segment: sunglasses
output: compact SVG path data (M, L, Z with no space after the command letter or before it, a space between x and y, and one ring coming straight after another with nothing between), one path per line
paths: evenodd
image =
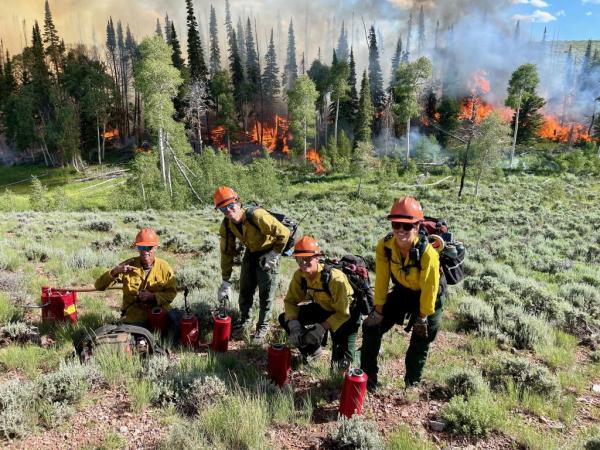
M148 252L152 250L153 248L153 246L138 246L136 247L139 252Z
M235 207L235 202L234 202L224 206L217 209L222 213L226 213L229 210L233 210Z
M394 230L412 231L418 224L414 223L393 222L391 223L393 231Z
M298 265L303 264L309 264L312 260L312 259L316 257L316 255L314 256L306 256L304 257L300 256L296 256L295 259Z

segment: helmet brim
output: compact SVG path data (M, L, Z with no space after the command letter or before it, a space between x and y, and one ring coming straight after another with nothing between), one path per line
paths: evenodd
M389 216L388 214L387 219L392 222L406 223L410 223L412 224L420 222L423 219L414 218L402 217L390 215Z
M134 242L133 245L134 247L141 246L151 246L153 247L158 245L158 243L156 242L146 241L142 241L140 242Z
M218 209L226 206L237 201L238 199L238 197L231 197L221 201L221 202L216 205L215 204L215 209Z
M320 252L318 253L300 250L301 251L295 252L293 252L291 256L295 257L298 256L304 257L307 256L321 256L321 254Z

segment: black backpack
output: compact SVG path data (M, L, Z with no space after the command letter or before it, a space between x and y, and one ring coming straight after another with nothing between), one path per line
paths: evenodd
M440 255L440 271L445 277L448 285L455 285L464 279L464 268L465 248L462 243L454 240L453 233L449 231L448 226L446 221L429 217L425 217L425 221L421 222L419 230L420 238L418 243L410 251L409 257L411 263L403 268L406 272L412 267L421 268L420 261L428 243L431 243L435 249L438 239L431 236L438 236L444 242L444 247ZM391 260L391 250L385 246L385 253L387 258ZM393 238L392 232L385 239ZM397 283L393 276L393 281Z
M293 251L293 249L295 242L295 235L298 225L294 220L282 213L274 212L267 209L259 205L249 206L251 207L246 208L246 217L249 223L253 225L255 228L259 228L254 221L254 212L259 208L263 209L290 230L290 234L287 242L282 252L282 256L290 256Z
M335 268L342 271L346 276L353 289L354 308L359 308L361 315L368 315L373 310L374 304L374 296L370 281L369 274L364 258L360 256L350 254L338 259L324 259L324 268L321 273L321 283L324 288L322 291L330 295L329 284L331 277L331 269ZM303 277L300 284L305 291L307 287L306 281Z
M143 327L133 325L123 324L121 325L105 325L97 329L90 333L76 346L76 350L82 363L86 362L93 357L98 348L109 348L129 354L135 354L145 357L153 355L166 355L165 351L156 343L152 333Z

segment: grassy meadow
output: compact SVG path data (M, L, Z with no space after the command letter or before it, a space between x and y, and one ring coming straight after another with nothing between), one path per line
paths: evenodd
M593 385L600 385L600 243L600 184L597 179L566 175L547 177L524 174L503 175L485 183L476 198L471 183L462 199L456 198L457 182L452 177L437 185L447 175L431 176L418 187L413 176L360 179L351 176L297 177L286 183L284 199L267 206L302 220L300 233L316 235L327 255L361 254L373 265L375 243L388 232L387 211L394 198L408 193L420 199L427 215L446 219L467 250L466 279L451 289L446 301L443 328L429 355L422 387L417 391L403 391L404 354L410 337L399 327L385 336L381 359L383 390L366 398L363 417L339 421L336 414L342 377L329 371L328 357L294 371L289 385L276 389L266 378L266 347L252 346L249 341L234 342L226 354L184 350L163 339L172 356L142 360L118 354L104 353L83 367L72 355L73 345L87 330L118 319L119 291L80 294L78 324L63 327L40 323L40 310L23 307L39 301L40 286L89 286L102 272L134 254L130 246L139 227L155 227L161 240L157 254L174 266L180 287L189 286L191 306L200 318L202 342L210 342L210 311L216 307L216 291L220 283L218 228L222 217L208 206L173 212L114 210L118 186L95 198L95 211L37 212L26 210L31 191L13 189L3 200L5 206L0 225L0 437L2 444L23 448L60 446L67 440L82 448L127 448L143 443L149 448L196 449L360 448L369 449L502 448L600 448L600 394L593 391ZM275 321L296 264L289 258L283 260L270 342L284 338ZM24 338L30 325L39 327L42 343ZM152 438L143 439L145 422L152 423ZM433 431L429 421L444 422L444 431ZM239 285L239 269L234 269L234 291ZM179 294L174 303L182 307L184 298ZM73 187L49 187L51 193ZM106 407L107 399L120 408ZM228 305L235 317L235 304Z

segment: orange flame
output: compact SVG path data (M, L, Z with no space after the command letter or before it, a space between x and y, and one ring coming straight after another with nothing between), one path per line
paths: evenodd
M306 159L311 162L315 165L315 173L319 174L324 173L324 170L320 156L316 150L312 148L311 148L307 150L307 152Z
M568 126L561 126L558 120L553 115L544 115L544 123L538 133L539 137L557 142L565 143L586 142L590 142L594 139L588 134L584 125L577 123L573 123Z
M105 140L107 140L115 138L119 136L119 130L115 128L116 129L107 129L102 135Z

